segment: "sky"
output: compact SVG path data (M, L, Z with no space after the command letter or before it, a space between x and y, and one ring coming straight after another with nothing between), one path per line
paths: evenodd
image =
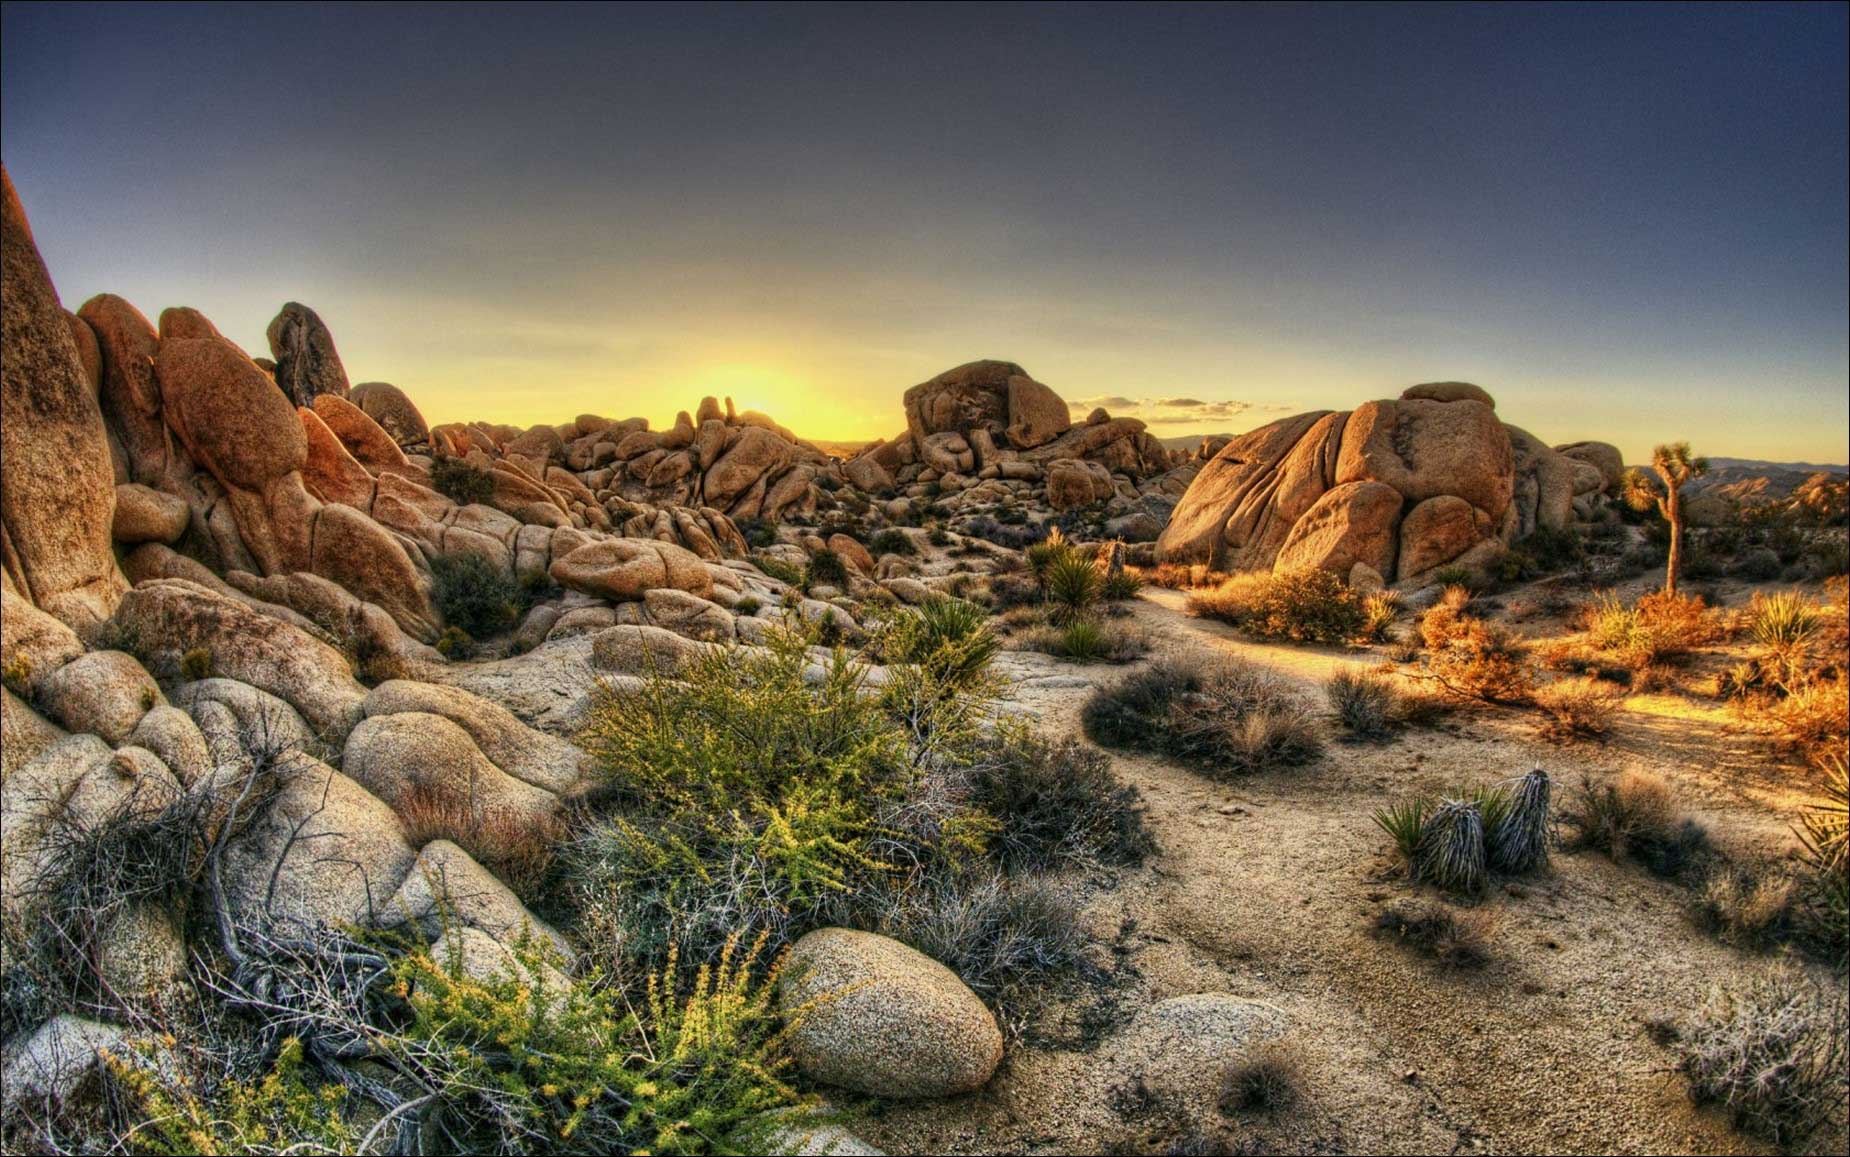
M903 430L902 390L962 361L1014 360L1076 405L1144 417L1160 436L1244 431L1291 411L1349 407L1425 380L1473 380L1497 396L1499 415L1548 441L1613 440L1635 462L1657 441L1687 439L1714 455L1844 463L1850 436L1846 6L1009 6L84 6L4 4L0 148L66 307L115 291L148 313L191 304L254 355L284 301L304 301L327 321L351 378L401 385L431 419L553 423L587 412L668 422L707 393L729 395L812 438L873 438Z

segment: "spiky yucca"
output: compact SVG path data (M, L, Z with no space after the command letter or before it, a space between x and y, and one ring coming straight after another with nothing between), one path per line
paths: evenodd
M1487 839L1490 865L1500 872L1521 873L1535 870L1547 864L1550 825L1551 781L1544 771L1537 768L1517 780L1504 794L1506 805L1494 824L1487 826Z
M1433 802L1424 796L1396 803L1373 813L1373 822L1387 833L1393 841L1398 854L1411 873L1414 867L1416 854L1428 815L1433 807Z
M1475 800L1447 799L1441 802L1424 824L1414 854L1413 866L1416 877L1446 890L1469 895L1479 893L1487 882L1487 860L1484 819L1481 805Z

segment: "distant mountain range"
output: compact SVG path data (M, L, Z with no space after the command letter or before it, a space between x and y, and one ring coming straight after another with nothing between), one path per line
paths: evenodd
M1758 460L1711 456L1708 459L1712 470L1767 471L1788 471L1809 474L1822 472L1850 476L1850 466L1806 463L1784 463Z

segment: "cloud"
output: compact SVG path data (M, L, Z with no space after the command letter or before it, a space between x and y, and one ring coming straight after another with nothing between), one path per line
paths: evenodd
M1070 410L1089 413L1094 408L1102 407L1111 410L1135 409L1140 404L1134 399L1113 395L1084 399L1075 399L1068 402Z
M1198 399L1188 398L1169 398L1159 400L1154 404L1160 407L1175 408L1195 408L1205 406L1209 404Z

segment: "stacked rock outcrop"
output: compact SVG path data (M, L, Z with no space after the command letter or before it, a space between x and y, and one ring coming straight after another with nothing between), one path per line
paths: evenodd
M1397 399L1365 403L1352 412L1317 411L1288 417L1228 441L1195 471L1155 549L1159 561L1205 563L1229 571L1323 568L1357 581L1422 584L1441 568L1484 566L1512 544L1541 530L1562 530L1594 509L1616 483L1617 450L1599 443L1578 443L1558 451L1497 418L1491 395L1470 383L1442 382L1412 386Z

